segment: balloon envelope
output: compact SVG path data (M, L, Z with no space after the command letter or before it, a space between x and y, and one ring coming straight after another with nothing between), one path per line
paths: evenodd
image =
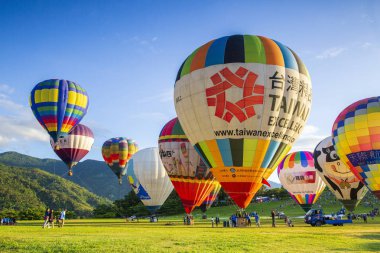
M318 174L314 166L314 161L312 152L302 151L298 152L290 153L285 157L279 165L277 171L279 179L281 183L291 196L304 210L306 212L311 209L311 206L315 203L326 186L322 179Z
M367 192L367 189L364 185L339 158L333 145L332 137L327 137L316 146L314 153L314 159L315 167L318 173L330 190L343 204L350 212L353 212L355 208L360 202Z
M212 205L215 201L221 189L221 185L218 183L217 185L216 183L213 189L200 206L200 209L203 211L201 212L206 212Z
M122 176L126 175L126 166L131 157L138 151L138 147L134 140L123 137L115 137L117 138L112 138L103 143L102 150L102 156L106 163L119 179L120 185L122 181Z
M68 167L70 171L69 174L70 176L72 167L76 165L91 149L94 142L94 137L93 133L90 128L81 124L77 124L73 129L67 136L58 138L58 143L60 147L60 150L55 149L56 144L52 138L50 139L50 143L54 151L60 158Z
M57 142L59 137L67 135L81 120L85 115L87 111L89 103L86 91L79 85L71 81L58 79L51 79L38 83L32 90L29 100L31 108L35 116L41 125L41 126L45 128L53 140Z
M186 213L190 214L196 206L199 206L207 197L217 183L214 177L197 152L189 142L177 118L174 118L164 126L160 133L158 144L161 159L173 185L184 206Z
M263 181L269 177L282 159L286 155L301 132L309 115L311 104L311 80L308 72L301 60L291 49L276 41L261 36L241 35L233 35L211 41L197 49L184 62L178 72L174 90L175 108L183 129L190 141L201 155L205 162L224 189L240 208L244 208L248 206L255 193L260 189Z
M168 176L159 156L158 148L147 148L137 152L129 162L128 164L127 175L130 185L136 194L151 213L155 213L163 204L173 190L173 186Z
M333 143L339 157L351 170L355 175L359 179L380 199L380 97L371 97L355 102L343 110L336 119L332 129Z

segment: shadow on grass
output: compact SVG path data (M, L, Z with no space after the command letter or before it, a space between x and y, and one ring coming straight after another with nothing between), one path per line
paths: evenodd
M357 237L361 239L373 240L376 242L369 242L362 244L362 245L361 249L364 251L368 251L379 252L380 248L380 234L369 233L365 233L365 234L358 235Z

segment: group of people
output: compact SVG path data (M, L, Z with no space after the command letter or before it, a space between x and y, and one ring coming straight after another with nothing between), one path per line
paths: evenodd
M247 226L251 227L252 223L252 217L254 217L255 221L257 227L261 227L260 220L260 218L257 212L253 212L250 214L249 214L245 212L241 213L242 212L237 212L237 213L230 216L228 226L233 227L237 227L239 218L244 218L245 226Z
M215 224L217 228L220 222L220 219L217 215L214 220L214 217L211 218L212 227L214 227Z
M54 216L54 210L50 208L47 208L44 215L44 222L42 227L45 228L54 228L54 222L59 227L63 227L66 217L66 209L63 209L58 216Z
M185 226L186 225L193 225L194 223L194 219L192 215L185 215L183 221Z
M15 218L3 217L5 218L0 218L0 225L14 225L16 224L16 220Z

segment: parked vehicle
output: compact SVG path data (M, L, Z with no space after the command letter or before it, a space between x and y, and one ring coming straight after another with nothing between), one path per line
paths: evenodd
M348 223L352 223L352 219L341 219L342 216L335 216L337 217L332 216L324 215L322 209L311 209L306 213L305 218L305 222L306 224L310 224L312 226L321 226L325 224L330 224L336 226L343 226L343 224Z

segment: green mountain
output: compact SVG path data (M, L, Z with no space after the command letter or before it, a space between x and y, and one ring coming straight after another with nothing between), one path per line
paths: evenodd
M39 169L35 169L19 168L0 164L0 210L5 209L21 210L32 209L42 209L48 207L58 210L64 208L74 212L79 215L89 215L96 206L102 205L111 203L106 198L100 197L80 186L74 183Z
M61 161L53 159L41 159L14 152L6 152L0 154L0 163L5 165L26 168L38 168L53 174L57 177L62 177L75 183L100 196L113 200L123 198L124 195L128 194L131 189L125 178L123 184L119 186L117 178L104 162L93 160L88 160L78 163L73 169L73 176L68 176L67 174L68 170L65 164Z

